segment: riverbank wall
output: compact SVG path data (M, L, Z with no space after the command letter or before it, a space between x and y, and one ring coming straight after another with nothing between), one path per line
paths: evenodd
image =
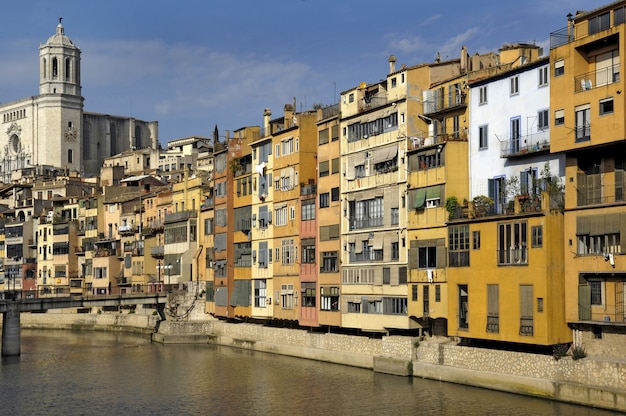
M538 397L618 411L626 412L626 361L589 356L578 361L566 356L557 361L552 356L461 346L448 338L432 338L424 340L402 336L385 336L378 338L331 333L321 333L298 329L277 328L247 323L234 324L212 319L197 321L161 321L156 333L157 317L137 314L70 314L48 313L44 314L22 314L22 328L107 330L152 334L152 341L166 344L187 343L205 343L291 356L370 369L382 373L425 378Z

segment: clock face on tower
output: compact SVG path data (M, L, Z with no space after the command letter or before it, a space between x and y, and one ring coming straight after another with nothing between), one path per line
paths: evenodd
M75 142L77 138L77 131L72 127L68 127L66 131L65 132L65 139L70 142Z

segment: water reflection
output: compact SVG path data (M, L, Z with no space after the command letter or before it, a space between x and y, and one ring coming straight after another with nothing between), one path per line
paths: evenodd
M21 415L76 415L81 414L116 415L197 415L201 414L222 415L312 415L411 414L434 415L595 415L611 415L616 413L429 380L405 378L373 373L368 370L216 346L200 345L170 345L150 344L149 338L130 334L95 332L24 330L22 336L22 356L3 358L0 368L0 393L3 398L2 414Z

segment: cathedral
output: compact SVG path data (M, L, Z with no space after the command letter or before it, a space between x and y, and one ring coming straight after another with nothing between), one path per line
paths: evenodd
M62 170L66 172L77 172L84 176L98 175L104 159L119 153L133 149L147 148L158 149L158 121L147 122L128 117L84 112L84 99L81 94L81 51L65 33L60 18L56 31L39 49L39 95L1 104L0 109L2 128L0 132L0 183L11 183L12 172L23 169L42 167Z

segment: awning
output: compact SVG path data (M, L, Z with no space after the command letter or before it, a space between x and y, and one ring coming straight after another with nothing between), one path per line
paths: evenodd
M421 188L416 190L415 194L415 198L413 204L413 209L420 209L424 207L425 206L426 196L426 188Z
M383 233L376 233L374 236L372 245L374 250L382 250L383 248L384 237Z
M440 198L440 186L434 186L426 188L426 198L427 200L432 199L436 199Z
M388 146L380 149L375 150L371 158L371 163L374 164L382 163L392 159L397 156L398 148L396 144L392 146Z

